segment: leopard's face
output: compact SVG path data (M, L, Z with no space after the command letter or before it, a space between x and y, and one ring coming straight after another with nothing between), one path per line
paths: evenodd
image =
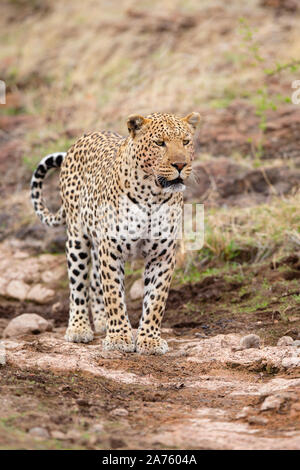
M194 155L193 135L200 118L198 113L193 113L183 118L168 114L160 114L156 113L144 118L141 116L130 116L128 120L128 126L130 134L132 138L132 147L135 154L139 158L141 168L147 173L153 175L157 183L167 192L176 192L185 190L185 182L192 170L192 162Z

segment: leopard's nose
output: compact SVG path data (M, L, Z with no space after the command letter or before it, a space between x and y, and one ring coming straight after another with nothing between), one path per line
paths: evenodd
M179 173L180 173L182 169L186 166L186 163L182 162L179 162L175 163L170 164L177 169Z

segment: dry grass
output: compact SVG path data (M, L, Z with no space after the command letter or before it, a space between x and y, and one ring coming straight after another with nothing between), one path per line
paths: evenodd
M271 67L278 61L287 61L299 56L300 48L297 32L298 16L284 16L274 19L273 12L258 8L258 0L243 2L236 0L230 2L186 0L150 1L123 0L119 2L87 0L84 5L77 0L71 2L47 1L48 12L35 7L37 2L25 1L19 2L8 2L0 20L1 58L1 75L11 89L19 91L21 100L27 111L47 119L47 126L55 130L70 127L84 129L113 127L119 131L125 131L125 117L132 112L148 113L160 110L182 113L209 106L222 107L232 99L249 93L260 85L264 72L254 67L239 33L239 18L245 17L252 26L256 28L255 39L260 45L267 64ZM25 14L24 4L32 5L31 14ZM8 16L16 20L8 22Z
M286 199L280 198L274 198L271 203L253 207L243 208L218 209L207 211L205 219L205 243L202 255L227 261L244 261L256 263L268 258L278 259L284 254L300 248L300 216L299 211L300 193Z

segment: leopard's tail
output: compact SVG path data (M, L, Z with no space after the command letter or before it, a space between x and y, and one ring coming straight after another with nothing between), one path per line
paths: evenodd
M54 227L64 225L66 220L65 210L64 210L63 206L54 214L49 211L45 204L42 194L43 181L48 171L53 168L60 168L62 162L66 155L66 152L57 152L48 155L41 160L32 177L31 182L31 200L35 211L38 216L43 223L49 226Z

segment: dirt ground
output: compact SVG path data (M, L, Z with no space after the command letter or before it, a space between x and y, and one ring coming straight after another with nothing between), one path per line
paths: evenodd
M8 361L1 374L1 425L0 432L2 448L34 448L143 449L147 448L164 449L299 449L300 429L299 387L300 383L299 372L274 365L271 358L278 357L278 351L269 347L264 360L260 359L261 351L231 352L230 343L234 345L239 337L222 335L214 337L213 341L201 340L191 334L180 339L171 332L164 332L172 349L163 357L139 357L135 354L103 353L98 337L90 346L65 344L59 330L51 334L45 333L40 338L24 337L17 341L6 341ZM34 427L41 427L49 432L49 439L34 438L27 433ZM275 408L260 411L266 397L276 397L280 402ZM218 358L217 350L220 346L223 350ZM199 351L199 346L203 346L205 351ZM289 352L285 347L284 356Z
M1 55L0 78L7 82L7 102L0 119L0 449L300 449L300 346L276 346L282 335L300 341L300 238L299 234L300 126L299 107L285 100L291 93L291 81L299 78L299 71L287 66L299 57L300 6L293 0L239 2L181 0L161 2L122 0L116 10L113 3L88 1L83 13L82 2L34 2L5 2L0 20ZM99 334L90 345L70 344L63 339L68 319L68 285L64 252L65 228L50 229L42 226L34 214L29 199L30 176L38 161L48 153L67 150L84 131L110 129L124 134L126 118L130 113L173 112L182 115L199 110L203 124L195 138L196 156L193 175L185 193L185 201L205 203L206 229L204 249L178 259L163 323L163 334L171 350L163 357L103 352ZM1 337L10 320L24 313L37 313L50 322L51 331L8 338ZM142 301L130 298L130 287L142 276L141 264L126 265L127 306L133 329L138 327ZM60 205L57 174L51 174L44 188L48 208L55 211ZM256 334L260 339L260 348L241 350L238 345L243 335ZM239 32L242 16L250 22L252 42L246 43ZM264 69L278 66L280 70L269 75ZM253 50L264 56L262 61L253 59Z
M299 311L299 259L296 253L276 265L269 264L247 267L243 277L239 271L205 277L198 282L174 285L170 292L164 324L163 335L169 342L170 350L164 357L143 357L135 354L107 353L102 350L100 336L88 345L67 344L63 339L68 313L67 291L52 283L50 287L56 286L56 294L50 303L41 305L32 302L1 298L0 334L12 318L22 313L35 312L52 322L53 330L39 335L29 335L3 340L6 351L6 365L1 366L0 387L1 394L0 415L0 436L1 448L33 448L37 449L76 448L99 449L181 449L287 449L300 448L300 410L299 406L300 364L299 349L293 346L277 347L278 338L287 335L298 340L300 324ZM238 347L241 336L251 333L259 334L262 348L240 351ZM128 308L133 327L137 327L141 309L141 300L133 301L128 298ZM49 438L33 437L29 431L37 426L46 429ZM275 407L261 411L261 407L267 396L279 400ZM55 263L60 265L64 255L51 255ZM18 263L27 260L32 265L32 257L26 258L18 253ZM128 290L136 275L128 274Z

